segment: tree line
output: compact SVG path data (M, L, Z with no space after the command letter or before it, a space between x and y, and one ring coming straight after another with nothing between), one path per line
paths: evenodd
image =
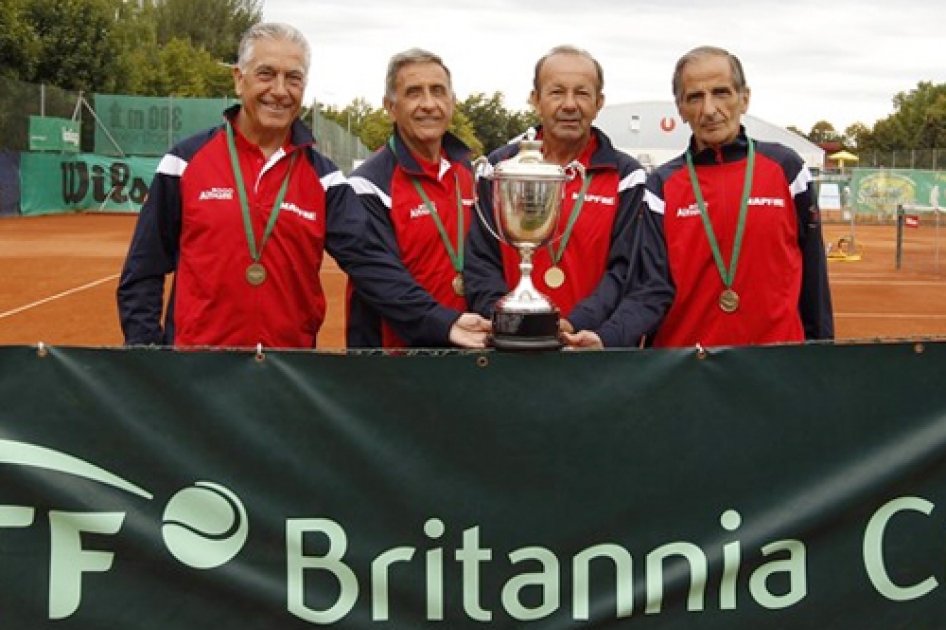
M0 7L0 76L30 83L50 84L66 90L144 96L209 97L234 96L230 66L236 59L240 35L262 19L262 0L2 0ZM839 142L849 149L891 151L911 149L946 148L946 84L921 82L913 89L893 95L894 113L870 126L860 121L841 131L826 120L818 121L807 133L791 125L789 129L816 143ZM537 121L534 112L507 110L502 92L492 94L476 93L458 102L451 129L478 153L488 153ZM385 111L359 98L342 108L312 104L320 113L358 136L371 151L381 146L392 130Z
M805 137L817 144L828 142L839 142L845 147L862 151L891 151L946 148L946 83L938 84L922 80L914 89L897 93L892 99L894 112L885 118L877 121L871 127L862 122L854 123L842 131L837 130L830 122L823 120L815 122L808 134L790 125L788 129Z

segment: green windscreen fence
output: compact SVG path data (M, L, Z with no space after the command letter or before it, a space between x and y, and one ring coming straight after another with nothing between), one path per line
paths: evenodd
M227 98L199 98L143 97L96 94L94 98L94 106L99 123L96 128L94 153L109 155L130 155L161 156L179 141L201 130L221 124L224 110L237 101Z
M20 212L24 215L37 215L82 210L108 212L138 212L145 199L160 158L154 157L129 157L121 158L90 154L22 153L19 164L21 184Z

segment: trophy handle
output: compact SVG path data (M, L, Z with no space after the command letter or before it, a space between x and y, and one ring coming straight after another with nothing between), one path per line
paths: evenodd
M479 180L482 178L491 179L492 166L489 162L488 157L481 156L471 163L473 169L474 179L473 193L474 195L474 209L483 227L497 240L501 242L505 242L497 232L490 225L482 211L479 202L478 190Z

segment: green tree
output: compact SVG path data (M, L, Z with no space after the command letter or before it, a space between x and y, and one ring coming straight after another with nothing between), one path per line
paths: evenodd
M873 148L883 150L896 150L946 147L946 84L934 84L930 82L919 82L916 88L908 92L899 92L893 99L895 110L893 114L875 124L872 135Z
M38 42L38 56L32 71L20 79L38 83L49 83L64 89L90 91L110 91L114 89L117 75L115 25L115 13L119 0L25 0L23 18L31 25Z
M19 79L33 75L35 66L38 61L39 53L39 41L31 23L24 18L24 0L4 0L0 5L0 77Z
M482 146L483 152L487 154L507 143L511 139L525 131L528 127L538 124L538 118L531 112L514 112L507 109L504 104L504 97L502 93L497 91L489 98L483 93L476 93L469 96L457 104L457 108L468 120Z
M449 130L468 146L469 146L474 156L482 155L484 150L484 146L477 136L476 131L467 117L459 108L455 108L453 117L450 125Z
M807 137L813 143L818 144L828 142L838 141L840 137L832 124L824 119L815 123Z
M872 133L870 128L864 123L858 122L850 125L845 129L842 137L842 141L844 145L853 149L863 149L872 145Z
M204 49L215 59L230 63L236 62L239 42L245 30L262 20L261 0L157 0L156 5L157 36L159 44L166 44L175 39L185 40L191 43L195 49Z
M390 120L386 111L382 108L377 108L369 113L361 122L359 132L359 137L362 143L371 151L375 151L383 145L390 136L393 130L393 125Z
M158 71L150 75L152 83L146 87L146 94L155 95L171 95L179 97L199 97L232 95L234 91L232 71L215 60L207 50L195 47L187 40L173 39L160 48L158 55L158 62L154 68Z

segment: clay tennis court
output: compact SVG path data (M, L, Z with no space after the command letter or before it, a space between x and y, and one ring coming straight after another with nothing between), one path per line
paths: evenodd
M0 219L0 345L23 345L114 346L123 343L114 304L117 280L136 219L135 215L90 213ZM940 252L946 240L946 228L927 224L904 230L900 270L897 266L895 225L825 225L825 238L828 243L853 234L861 255L859 260L831 260L829 266L834 300L837 338L841 340L879 340L946 336L946 251ZM328 318L318 340L320 349L336 350L344 347L342 303L345 276L330 259L321 272L329 299Z

